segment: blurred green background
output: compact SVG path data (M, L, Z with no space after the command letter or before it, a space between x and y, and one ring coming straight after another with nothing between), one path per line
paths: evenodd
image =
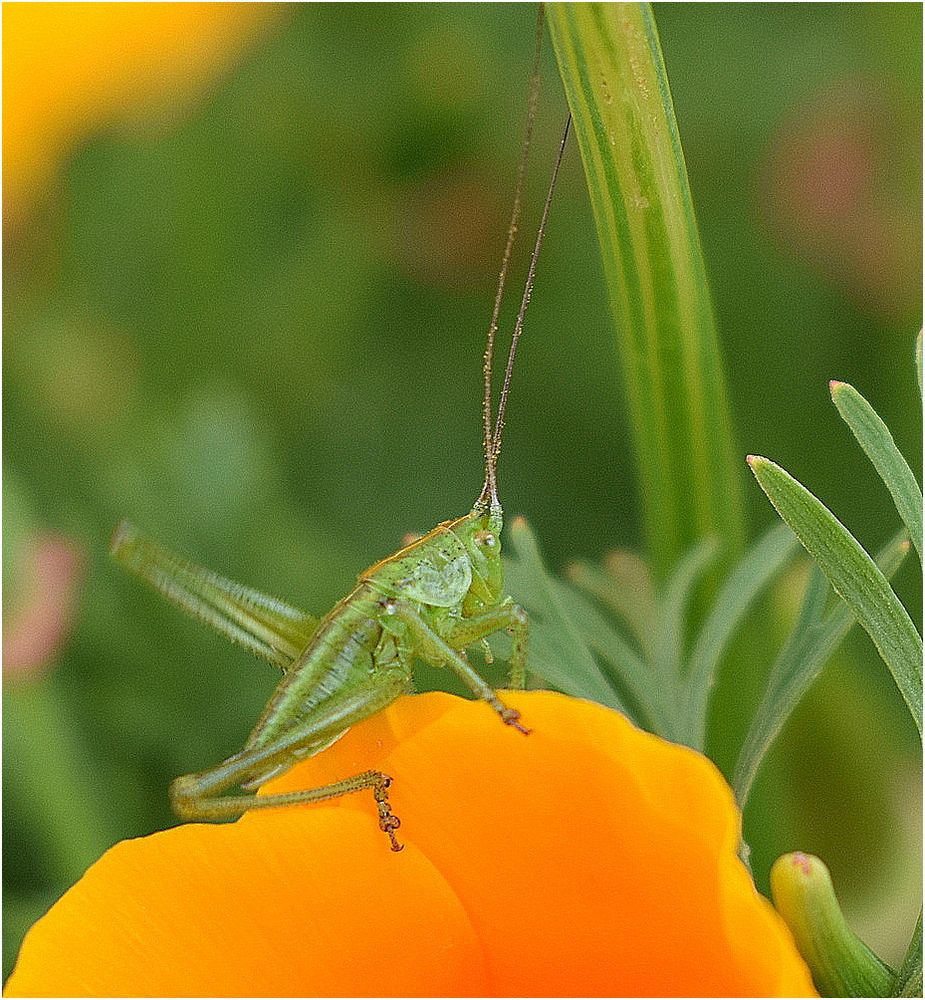
M481 485L480 359L504 238L524 114L534 21L533 5L294 5L281 7L226 71L170 117L93 128L69 147L59 178L7 229L4 244L4 611L6 640L26 643L4 659L4 973L9 971L24 929L111 843L172 824L165 789L175 775L212 764L240 747L277 676L150 595L106 560L107 536L123 515L197 561L317 612L327 611L364 567L397 547L403 535L466 511ZM740 451L773 457L823 499L869 548L883 542L899 523L889 499L829 401L828 379L851 381L877 408L920 474L921 420L911 354L921 319L921 8L915 4L667 5L655 7L714 294ZM633 469L612 329L579 157L573 146L566 157L511 396L500 483L506 510L531 519L550 565L640 543ZM902 955L920 899L921 766L917 737L885 669L864 636L852 635L771 753L745 819L759 888L775 856L798 847L825 858L854 927L889 961ZM534 229L566 106L547 45L537 145L528 182L526 234ZM758 674L724 676L713 744L719 765L727 765L761 686ZM753 532L775 516L742 464ZM920 622L921 582L907 565L895 587ZM29 615L61 626L29 649ZM796 599L779 587L768 614ZM526 238L511 284L523 282Z

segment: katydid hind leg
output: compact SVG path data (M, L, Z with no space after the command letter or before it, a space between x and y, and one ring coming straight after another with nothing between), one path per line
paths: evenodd
M269 662L284 672L288 671L308 644L318 625L317 618L283 601L226 578L171 551L143 533L127 521L122 521L114 531L110 544L110 554L119 564L183 611L213 628L228 639Z
M387 790L391 783L391 777L373 769L321 787L271 795L222 795L227 789L257 779L287 762L294 763L300 752L323 744L342 731L383 709L409 688L406 672L395 670L372 675L369 681L333 696L317 707L308 717L295 723L276 739L264 745L247 748L206 771L179 776L171 785L171 798L174 809L182 819L207 820L236 818L248 810L312 803L371 788L378 808L380 828L389 836L393 850L401 850L394 833L400 823L390 809Z

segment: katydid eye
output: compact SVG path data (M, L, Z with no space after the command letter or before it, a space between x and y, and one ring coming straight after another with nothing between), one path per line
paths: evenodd
M496 542L496 537L491 531L480 531L474 536L476 543L481 547L491 548L495 546Z

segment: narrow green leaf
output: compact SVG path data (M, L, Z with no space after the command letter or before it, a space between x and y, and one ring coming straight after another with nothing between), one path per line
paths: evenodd
M765 691L753 717L735 766L732 785L741 809L745 806L754 780L768 750L783 728L787 720L821 672L826 663L855 623L854 615L844 602L840 602L825 616L826 597L831 592L825 577L818 567L814 566L796 623L770 670ZM878 553L876 562L886 578L890 579L902 563L909 549L909 542L903 531Z
M696 545L680 560L662 592L658 594L657 627L652 665L661 676L662 683L680 698L682 679L682 665L684 660L687 617L686 613L696 585L717 555L718 547L717 540L710 538Z
M639 557L627 552L614 552L607 558L607 569L582 559L567 566L566 576L575 586L611 609L625 622L643 653L650 658L655 631L655 600L648 569Z
M767 586L793 554L799 542L787 525L775 524L752 545L725 581L698 635L688 662L685 687L686 691L685 735L695 749L704 749L710 693L714 685L720 661L728 643L740 625L745 614L759 593Z
M623 362L639 472L647 549L656 577L663 580L693 543L709 535L723 539L723 559L733 560L744 539L740 473L732 448L729 412L709 290L677 126L654 18L648 4L553 3L548 6L548 23L582 155Z
M530 634L528 650L528 670L565 693L586 698L620 710L624 708L612 686L608 682L561 603L556 585L545 569L536 539L525 519L518 517L511 523L510 544L513 554L505 560L505 573L509 589L525 607L530 617Z
M562 606L588 646L600 659L610 667L630 718L639 725L664 737L673 736L671 724L664 707L665 687L660 678L584 595L562 583L555 588Z
M783 519L791 527L827 577L833 588L845 601L858 621L870 636L891 673L914 719L920 735L922 731L922 640L910 618L879 568L846 528L822 503L785 471L766 458L750 456L748 460L757 480Z
M275 598L225 578L173 553L143 534L129 522L124 521L117 526L110 544L110 554L119 564L187 613L208 625L230 640L285 671L305 648L318 623L316 618Z
M831 381L830 386L831 396L840 414L852 431L888 489L921 559L923 550L922 545L922 492L909 466L899 451L887 426L868 402L855 388L845 382Z
M918 383L921 395L923 391L923 334L921 330L916 339L916 370Z
M921 997L923 993L922 948L923 937L922 912L920 912L914 932L902 965L895 978L890 995L894 997Z

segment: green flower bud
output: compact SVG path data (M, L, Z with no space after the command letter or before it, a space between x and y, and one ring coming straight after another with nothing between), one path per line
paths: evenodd
M835 896L829 872L825 864L817 857L798 852L781 856L772 867L770 877L772 895L775 906L791 930L799 950L811 970L814 981L822 996L839 997L889 997L894 974L848 927Z

